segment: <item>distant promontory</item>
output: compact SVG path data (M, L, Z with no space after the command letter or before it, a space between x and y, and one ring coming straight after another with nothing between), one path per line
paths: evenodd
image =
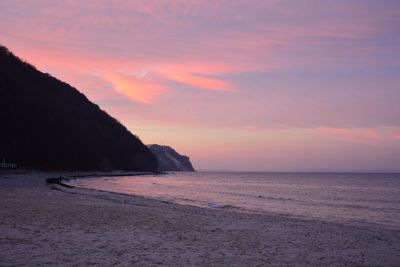
M159 171L191 171L191 172L195 171L192 165L188 156L182 155L177 152L171 147L162 145L153 144L148 146L152 152L156 155L158 161Z

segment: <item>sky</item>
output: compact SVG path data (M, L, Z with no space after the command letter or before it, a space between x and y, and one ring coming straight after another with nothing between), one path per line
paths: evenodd
M178 152L188 155L196 169L259 171L327 170L341 171L400 170L400 1L338 0L300 0L292 1L242 0L204 1L174 0L114 1L0 0L0 42L18 56L38 68L74 86L111 115L115 117L146 144L158 143L173 146Z

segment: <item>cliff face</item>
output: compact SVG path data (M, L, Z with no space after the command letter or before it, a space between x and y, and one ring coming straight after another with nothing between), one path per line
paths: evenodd
M7 48L0 46L0 158L4 158L23 167L38 169L54 169L107 170L118 169L136 171L157 171L157 159L143 143L120 123L87 99L84 95L69 85L47 74L41 72L13 55Z
M175 151L175 150L168 146L165 146L154 144L152 145L147 145L157 158L159 166L159 171L195 171L190 161L189 157L185 156L186 155L181 155Z

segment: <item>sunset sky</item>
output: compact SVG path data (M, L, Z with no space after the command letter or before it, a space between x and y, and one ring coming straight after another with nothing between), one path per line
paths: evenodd
M169 145L190 156L196 169L273 171L280 170L400 170L400 1L328 1L275 1L257 0L195 1L162 0L126 1L60 1L0 0L0 43L26 61L75 87L122 123L146 144L156 143Z

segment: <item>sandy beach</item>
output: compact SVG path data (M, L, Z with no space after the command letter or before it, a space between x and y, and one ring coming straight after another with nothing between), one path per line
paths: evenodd
M376 226L358 226L297 219L284 216L249 214L226 210L208 209L172 204L144 198L90 190L46 185L45 178L58 177L58 173L24 173L20 174L0 174L0 266L204 266L400 266L400 231Z

